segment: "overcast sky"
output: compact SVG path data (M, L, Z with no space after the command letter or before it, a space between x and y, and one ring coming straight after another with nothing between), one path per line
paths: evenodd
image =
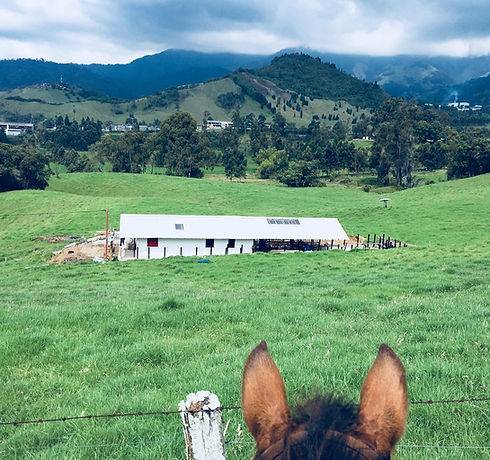
M267 54L291 47L307 47L318 51L378 55L411 54L464 56L488 55L490 51L490 0L178 0L10 0L0 3L0 59L24 57L37 58L59 62L93 63L126 63L144 55L156 53L171 48L216 52L221 51Z

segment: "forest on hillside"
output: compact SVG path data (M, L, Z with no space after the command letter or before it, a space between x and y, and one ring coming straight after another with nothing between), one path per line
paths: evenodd
M118 134L102 134L102 123L86 118L80 123L65 116L51 121L52 127L40 126L35 132L11 140L0 130L0 191L28 188L44 188L51 173L50 164L65 165L67 172L106 171L133 173L151 173L164 170L167 175L202 178L205 172L221 165L229 179L246 177L247 161L256 163L256 173L259 178L276 180L290 187L305 187L323 185L327 179L340 172L375 172L378 184L405 188L417 185L412 175L417 168L432 170L447 168L448 179L472 176L490 172L490 142L488 131L482 128L457 128L451 125L452 119L449 112L410 103L401 99L390 99L370 117L366 117L352 128L339 121L332 128L315 119L305 128L299 128L286 122L280 111L274 115L271 123L267 123L265 117L252 114L243 116L235 109L232 125L219 131L199 129L197 121L187 112L178 111L161 123L158 131L150 133L135 131ZM374 139L370 148L355 146L351 137Z

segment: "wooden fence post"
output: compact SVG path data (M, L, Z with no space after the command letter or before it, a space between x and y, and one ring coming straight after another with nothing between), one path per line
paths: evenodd
M199 391L188 395L186 401L179 402L179 409L181 416L186 444L186 456L187 460L226 460L225 452L222 419L222 414L218 397L208 391Z

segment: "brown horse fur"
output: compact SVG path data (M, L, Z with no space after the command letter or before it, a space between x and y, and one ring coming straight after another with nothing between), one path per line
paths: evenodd
M255 458L264 460L295 459L389 459L394 448L404 432L408 411L408 399L404 366L391 348L384 344L380 346L377 357L367 375L361 390L359 405L345 404L338 399L330 397L318 397L310 401L296 411L296 417L292 417L287 401L285 386L280 373L268 351L266 343L262 341L249 355L245 364L242 386L242 410L247 427L256 440L257 453Z

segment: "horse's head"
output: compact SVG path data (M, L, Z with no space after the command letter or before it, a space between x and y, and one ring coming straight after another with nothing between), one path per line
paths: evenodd
M262 341L250 354L246 360L242 385L242 409L246 424L256 441L257 453L255 458L259 460L300 459L389 459L392 451L404 432L408 411L408 401L404 366L391 348L384 344L380 346L377 357L367 375L361 390L359 406L342 404L331 398L317 398L309 403L309 409L302 409L300 415L293 419L287 402L285 386L280 373L268 351L266 343Z

